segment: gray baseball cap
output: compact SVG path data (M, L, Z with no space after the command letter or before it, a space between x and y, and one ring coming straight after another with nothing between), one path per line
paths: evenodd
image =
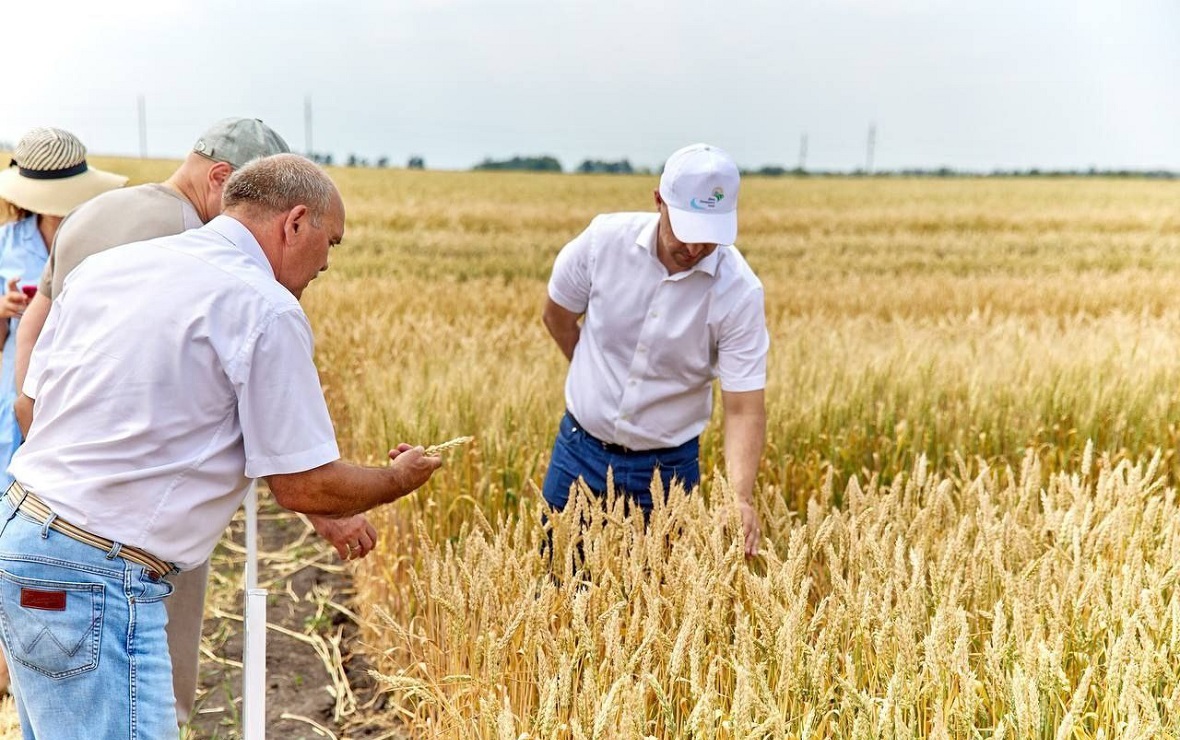
M227 163L237 169L254 159L281 153L290 153L290 148L282 137L259 119L234 117L221 120L205 131L193 146L193 152L212 160Z

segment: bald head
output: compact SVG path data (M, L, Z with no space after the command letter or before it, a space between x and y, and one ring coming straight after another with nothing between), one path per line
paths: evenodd
M280 154L253 160L233 173L225 184L222 199L225 212L263 216L285 213L300 205L306 206L312 219L317 223L328 212L342 206L342 200L333 182L319 166L304 157L294 154Z
M233 171L232 165L222 162L216 162L191 151L183 161L180 167L165 181L164 185L179 193L193 206L202 222L207 223L222 212L222 193L225 182Z

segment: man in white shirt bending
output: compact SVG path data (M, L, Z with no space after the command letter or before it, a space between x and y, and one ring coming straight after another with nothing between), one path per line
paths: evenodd
M162 183L150 183L118 190L116 197L97 197L71 212L57 235L37 292L20 321L16 345L15 372L18 391L22 387L30 357L52 303L75 267L92 255L120 245L168 236L202 226L221 213L223 186L230 175L253 159L291 151L281 136L259 119L243 117L221 119L203 132L179 167ZM208 562L172 577L173 592L167 601L168 631L179 723L188 723L194 709L199 678L200 647L209 567ZM348 518L308 517L317 532L333 544L341 558L353 559L364 555L369 549L348 551L348 543L373 541L377 533L363 515ZM32 399L19 395L14 405L23 433L27 433L32 417Z
M79 726L94 740L178 737L163 604L171 575L207 560L254 478L266 478L279 505L311 515L350 516L401 497L424 485L442 461L406 444L390 451L390 466L368 468L342 462L314 363L311 327L297 299L313 278L327 267L329 250L343 239L345 209L337 189L319 167L298 155L282 154L255 160L233 173L224 185L224 212L199 229L101 251L74 268L51 309L31 360L24 391L35 403L34 423L9 469L16 481L0 501L0 633L11 664L16 699L25 738L75 738ZM357 541L348 548L369 549L374 543Z
M563 248L555 261L543 316L546 327L571 364L565 386L566 405L542 491L547 502L558 511L566 506L571 486L580 476L592 491L604 492L609 469L615 485L646 513L651 511L650 483L658 473L666 489L674 478L690 488L699 482L699 437L712 415L712 380L720 378L724 420L724 450L729 481L738 499L747 556L757 554L761 533L753 498L755 480L765 441L766 417L764 395L768 341L761 284L735 246L740 172L730 157L718 148L700 143L680 149L668 159L654 197L658 212L601 214L581 234Z

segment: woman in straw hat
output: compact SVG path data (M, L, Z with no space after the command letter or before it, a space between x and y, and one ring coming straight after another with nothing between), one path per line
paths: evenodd
M13 220L0 227L0 275L6 290L0 302L0 342L4 343L0 362L0 471L10 484L6 470L12 455L22 439L12 411L12 403L15 398L14 375L15 339L17 325L30 297L34 294L58 228L65 216L78 205L99 194L122 186L128 178L90 167L86 160L86 149L77 137L66 131L54 128L35 128L24 135L18 143L8 168L0 172L0 199L6 202Z
M34 293L59 225L72 209L94 196L122 186L128 178L90 167L86 160L86 149L76 136L61 129L35 128L24 135L18 143L9 166L0 172L0 206L0 222L8 220L0 226L0 277L6 289L0 300L0 343L4 344L0 358L0 478L6 479L0 492L12 482L6 468L22 439L12 408L16 395L14 380L15 338L17 325L30 297ZM0 692L8 686L7 666L0 660Z

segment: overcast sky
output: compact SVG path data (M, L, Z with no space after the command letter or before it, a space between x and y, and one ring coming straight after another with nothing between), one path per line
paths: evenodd
M744 166L799 165L801 137L807 135L807 168L850 170L865 165L867 132L876 125L876 169L949 166L962 169L1123 167L1180 169L1180 2L1176 0L344 0L337 2L245 0L65 2L5 0L0 55L9 91L0 105L0 140L14 141L30 126L54 125L75 131L95 153L138 154L137 95L146 99L147 151L150 156L180 157L209 123L231 114L261 117L283 134L295 150L305 150L304 100L312 99L312 146L342 159L351 153L401 164L414 153L431 167L466 168L486 157L552 153L570 170L585 158L628 159L638 166L656 166L678 146L702 140L724 147Z

